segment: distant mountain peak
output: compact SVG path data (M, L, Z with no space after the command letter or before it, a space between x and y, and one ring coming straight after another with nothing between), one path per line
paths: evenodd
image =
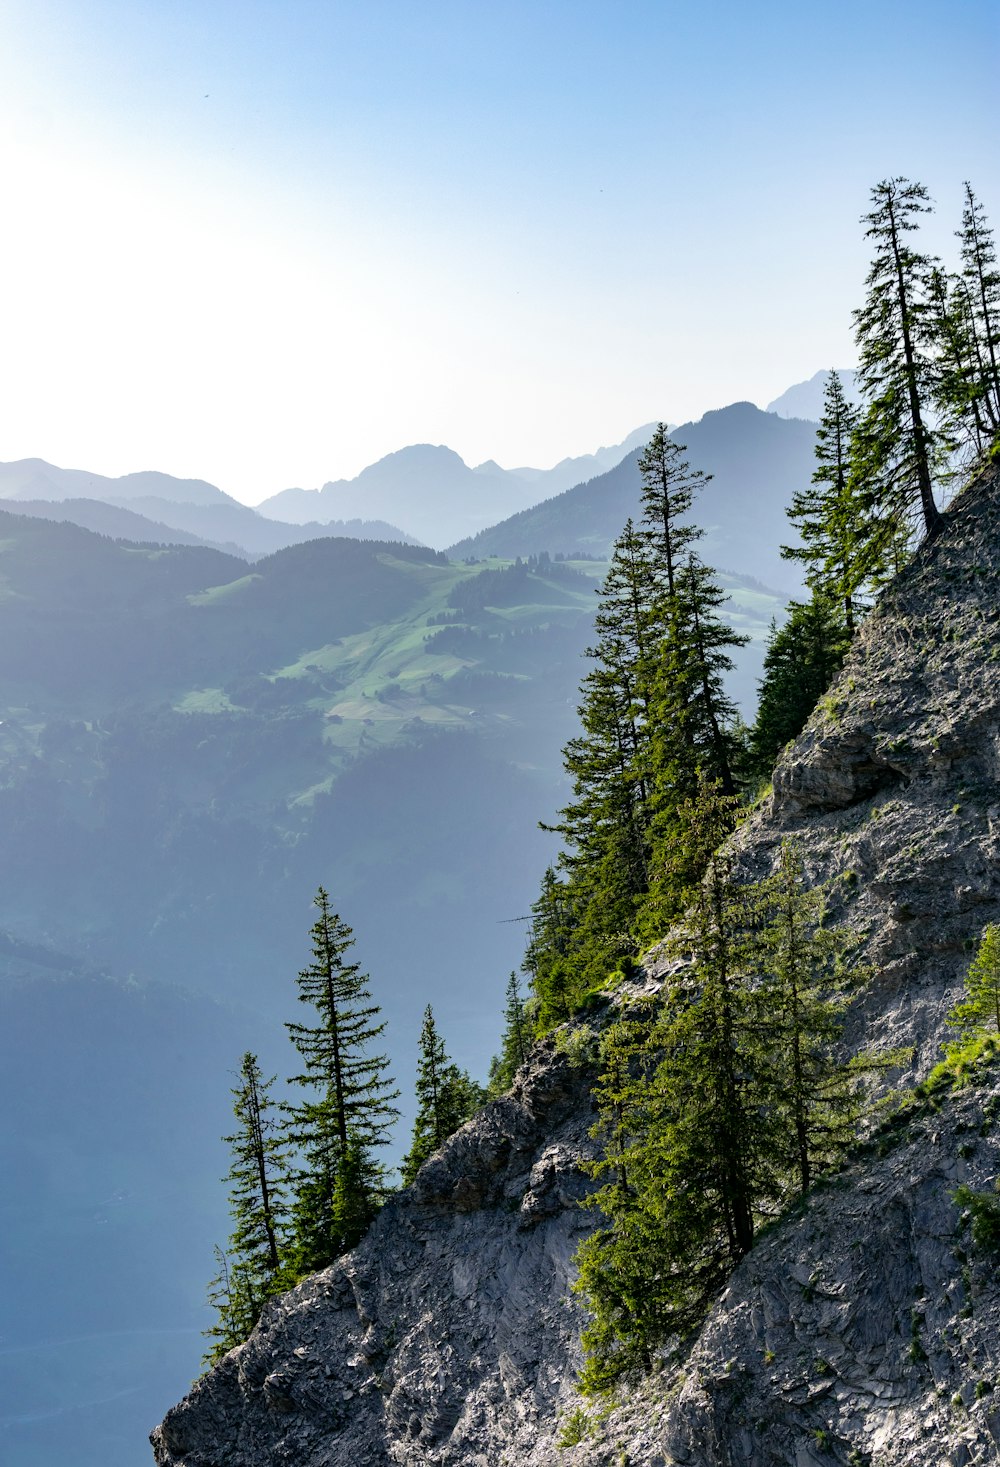
M824 369L817 372L808 380L793 385L766 407L765 411L787 419L796 418L819 423L823 410L823 398L829 370ZM853 368L837 369L845 394L850 401L857 402L859 395L857 384L857 373Z

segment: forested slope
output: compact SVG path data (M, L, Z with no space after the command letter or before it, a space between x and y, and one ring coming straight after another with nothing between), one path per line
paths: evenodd
M461 1130L406 1194L386 1209L358 1251L271 1307L251 1341L203 1381L155 1435L159 1463L195 1467L265 1463L286 1452L305 1464L360 1458L371 1463L556 1462L576 1398L580 1313L567 1302L571 1253L588 1216L578 1210L591 1113L585 1030L569 1043L547 1039L508 1097ZM990 1460L996 1433L990 1386L1000 1375L995 1274L967 1234L952 1193L959 1182L982 1188L998 1171L992 1082L953 1099L938 1091L932 1111L912 1110L909 1129L858 1159L742 1264L691 1353L647 1382L639 1411L575 1423L572 1461L712 1464L858 1460L913 1467L935 1460ZM992 470L955 502L938 537L921 550L868 620L839 680L775 772L774 791L737 837L736 857L750 875L772 868L783 836L797 835L811 877L825 882L876 971L850 1015L851 1044L912 1045L916 1075L935 1062L977 933L1000 916L997 821L997 694L1000 479ZM646 992L663 981L655 950L647 964Z

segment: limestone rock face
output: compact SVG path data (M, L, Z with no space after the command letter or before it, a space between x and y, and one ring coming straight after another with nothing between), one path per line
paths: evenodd
M465 1126L387 1208L355 1252L270 1305L254 1335L200 1382L152 1435L159 1467L426 1467L541 1467L545 1464L712 1467L922 1467L1000 1462L1000 1308L993 1260L975 1247L952 1195L959 1182L987 1190L998 1171L1000 1093L970 1089L880 1143L764 1237L736 1273L684 1364L655 1374L609 1417L569 1432L582 1316L569 1291L575 1247L598 1218L579 1204L590 1184L580 1166L591 1150L590 1071L584 1044L539 1044L511 1093ZM772 870L781 839L796 836L813 879L828 883L832 906L857 928L876 974L849 1017L851 1043L914 1047L913 1074L937 1061L946 1016L983 925L1000 919L1000 482L993 473L966 491L947 514L943 533L919 554L869 619L841 677L776 770L772 793L740 831L735 844L748 877ZM664 962L652 952L645 986L656 987Z

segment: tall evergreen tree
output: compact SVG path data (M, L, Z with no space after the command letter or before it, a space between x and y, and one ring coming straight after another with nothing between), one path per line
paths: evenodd
M898 531L900 522L915 508L928 535L936 533L941 519L934 492L947 442L932 420L935 389L934 337L928 299L932 259L911 247L907 236L918 228L920 215L931 211L925 186L896 176L882 181L872 190L872 209L861 218L874 250L865 305L854 313L859 360L859 379L866 407L855 438L853 483L885 538ZM878 555L882 542L877 535L870 544Z
M638 461L643 509L643 537L650 546L652 563L657 569L661 592L671 597L676 593L678 575L683 559L691 544L703 534L702 529L684 522L692 507L694 496L713 477L700 470L693 470L682 456L687 449L671 440L665 424L659 423Z
M790 602L787 619L780 627L772 620L759 688L757 717L750 733L750 760L755 775L768 777L782 749L801 732L818 701L842 665L847 648L846 634L840 610L817 593L807 603Z
M531 1030L517 975L513 970L509 977L505 996L504 1021L500 1052L491 1062L487 1092L491 1099L503 1093L511 1086L517 1071L526 1061L532 1042Z
M757 1215L779 1190L773 1159L775 1154L772 1059L747 962L747 935L753 921L746 890L735 880L730 860L718 847L733 822L732 800L704 782L696 799L683 805L683 823L691 848L676 858L681 872L702 867L705 877L688 891L688 909L669 940L679 967L661 1007L646 1027L612 1026L604 1043L598 1131L608 1148L597 1170L613 1178L593 1198L609 1221L578 1252L578 1285L594 1317L583 1338L588 1357L581 1384L586 1391L601 1391L635 1368L648 1368L655 1348L690 1329L752 1242Z
M748 637L738 633L718 614L727 599L712 570L690 552L677 575L677 590L669 605L652 694L655 717L652 758L656 768L656 798L658 810L669 814L684 800L693 799L701 780L718 781L725 795L735 794L738 782L739 745L733 734L737 709L725 690L724 677L734 668L730 652L746 644Z
M757 998L769 1026L778 1084L776 1101L779 1125L775 1133L780 1151L775 1161L802 1194L808 1191L818 1171L836 1161L854 1143L864 1100L859 1065L846 1064L839 1051L848 990L867 974L847 966L857 941L842 928L824 926L825 900L822 890L808 883L800 851L788 840L782 843L776 874L754 888L761 926L755 955L762 974Z
M435 1022L432 1007L427 1005L420 1036L416 1095L418 1106L409 1151L403 1160L401 1170L404 1185L409 1185L415 1178L420 1167L482 1104L484 1097L481 1088L472 1081L466 1072L450 1061Z
M581 686L581 732L564 749L564 764L573 782L573 797L552 828L564 838L561 882L550 875L546 892L534 910L526 967L532 972L541 1029L568 1018L581 997L634 955L649 914L649 894L663 860L658 852L671 843L672 811L696 792L700 776L719 780L729 793L738 787L743 751L735 707L724 691L724 677L733 668L729 652L745 642L719 615L725 596L710 570L689 549L700 530L686 522L695 489L709 477L690 468L660 425L642 459L644 518L640 532L629 522L617 541L595 621L598 637L589 654L595 664ZM545 939L552 897L557 894L563 913L556 943ZM661 882L655 903L661 916L664 892Z
M863 582L869 529L850 475L852 448L859 421L859 412L846 397L838 372L830 371L825 387L823 411L816 435L815 454L817 464L809 488L795 492L787 514L802 538L800 546L781 546L782 556L804 564L806 583L814 593L843 608L843 620L849 638L853 634L857 617L856 595Z
M936 403L943 422L947 422L957 445L965 447L972 461L978 461L988 448L993 436L986 409L982 363L978 355L974 321L964 281L947 275L936 267L930 275L929 302L937 349Z
M275 1078L264 1080L257 1057L248 1051L243 1057L237 1084L232 1091L237 1131L223 1138L231 1149L231 1163L227 1178L230 1183L230 1212L234 1225L227 1253L216 1249L220 1272L210 1287L210 1298L219 1313L217 1324L209 1333L217 1341L208 1358L213 1361L249 1335L267 1298L277 1290L283 1256L289 1167L287 1146L270 1093Z
M388 1075L388 1057L370 1049L385 1029L358 964L344 960L354 941L350 928L331 910L327 892L320 886L314 903L320 914L311 931L313 962L298 975L299 1000L316 1011L315 1024L288 1023L286 1027L303 1063L303 1071L289 1082L307 1088L312 1096L289 1108L288 1134L301 1151L304 1163L296 1188L292 1269L297 1276L326 1266L357 1242L385 1192L384 1169L375 1159L374 1149L384 1145L398 1112L392 1103L399 1095Z
M975 366L975 384L970 404L978 421L983 422L994 444L1000 436L1000 272L997 268L996 247L984 211L970 184L966 181L962 226L959 232L962 264L960 282L968 338Z
M757 1224L811 1185L819 1169L835 1161L854 1138L862 1105L859 1066L845 1064L838 1053L846 986L866 975L849 969L856 939L825 923L822 894L809 888L798 852L786 844L773 878L743 884L722 841L733 822L732 800L704 785L697 799L682 807L688 850L675 856L681 872L701 867L705 872L668 940L673 976L656 1007L610 1026L602 1038L602 1073L596 1093L603 1155L593 1170L606 1181L591 1199L607 1220L578 1250L578 1287L592 1315L583 1336L587 1357L580 1385L586 1393L601 1393L633 1372L648 1370L658 1349L684 1336L699 1320L753 1241Z

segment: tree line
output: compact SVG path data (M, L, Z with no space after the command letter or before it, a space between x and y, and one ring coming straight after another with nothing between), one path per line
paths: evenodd
M215 1311L206 1363L211 1364L249 1336L268 1299L328 1265L356 1245L395 1186L392 1169L379 1159L397 1118L399 1093L390 1077L388 1056L378 1051L385 1025L359 965L350 960L353 932L333 910L322 886L314 899L318 915L311 929L312 960L297 976L298 998L308 1009L308 1021L285 1024L300 1064L287 1083L302 1094L298 1102L274 1098L275 1077L264 1076L257 1055L245 1053L232 1091L235 1130L223 1139L230 1149L229 1202L232 1230L226 1248L216 1247L217 1272L209 1287L209 1301ZM429 1004L421 1028L415 1089L417 1105L410 1146L399 1167L403 1186L413 1182L422 1163L490 1098L506 1090L532 1042L518 980L512 973L507 988L503 1038L485 1088L449 1058Z
M578 1251L578 1289L589 1310L582 1389L600 1393L690 1331L763 1224L800 1195L852 1144L866 1096L865 1072L899 1057L840 1059L841 1012L866 973L854 962L852 936L830 920L828 895L816 887L794 846L783 845L773 876L755 882L740 874L726 844L786 742L797 735L836 671L877 593L906 563L919 540L940 532L942 495L1000 453L1000 284L993 239L980 203L967 184L956 274L914 247L912 236L929 205L925 187L894 177L875 186L863 224L874 249L865 302L854 316L861 403L851 404L836 373L829 373L812 480L788 508L799 541L782 552L803 565L809 599L792 603L782 627L772 626L755 724L745 729L724 689L732 651L744 640L725 622L716 574L697 555L696 497L708 482L660 426L640 460L642 518L618 538L601 595L591 669L581 684L580 732L563 751L573 796L554 825L563 847L534 904L526 960L538 1029L565 1022L632 971L639 953L665 932L669 975L655 1003L631 1005L601 1036L597 1131L603 1150L594 1200L604 1221Z

